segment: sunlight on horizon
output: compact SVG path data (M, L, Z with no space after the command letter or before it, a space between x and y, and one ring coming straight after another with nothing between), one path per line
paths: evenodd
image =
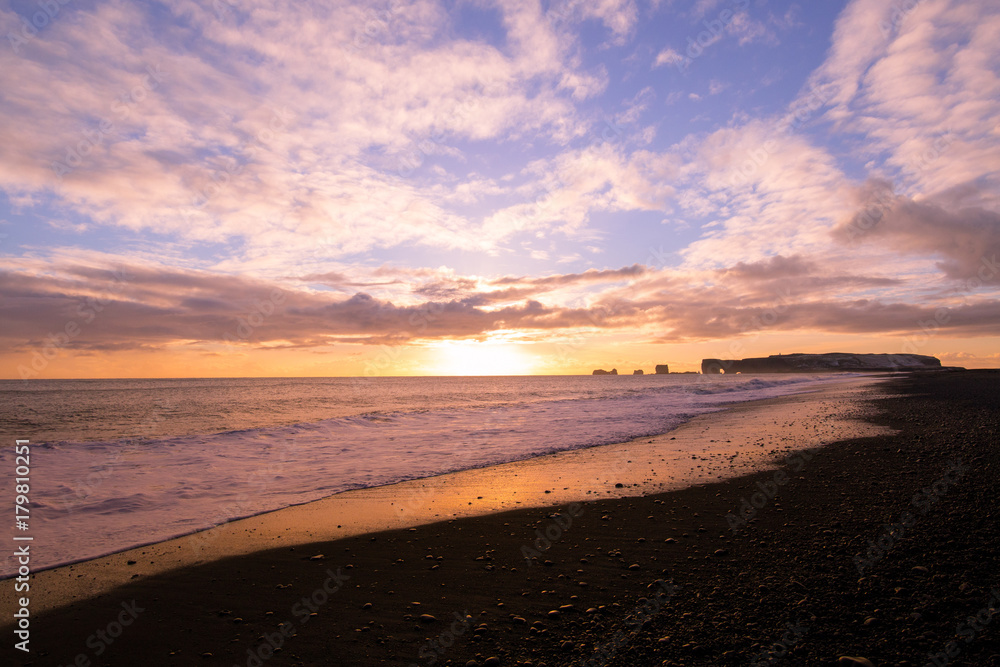
M471 376L531 375L537 372L538 366L535 360L515 344L473 341L445 341L436 345L426 370L429 375Z

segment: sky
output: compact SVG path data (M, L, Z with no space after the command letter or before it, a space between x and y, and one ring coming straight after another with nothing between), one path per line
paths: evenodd
M0 0L0 201L0 378L54 378L588 373L595 368L697 370L702 358L741 358L793 352L870 352L932 354L948 366L1000 367L1000 6L992 0L552 0L433 0L357 2Z

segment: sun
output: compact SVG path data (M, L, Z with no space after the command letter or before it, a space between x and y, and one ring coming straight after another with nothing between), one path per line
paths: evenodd
M531 356L522 350L524 346L516 344L472 341L443 341L435 346L429 364L431 373L437 375L464 376L513 375L531 375L535 368L535 364Z

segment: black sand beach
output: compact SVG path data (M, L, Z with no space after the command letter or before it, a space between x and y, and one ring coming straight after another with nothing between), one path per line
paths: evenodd
M23 665L735 665L743 664L834 665L840 656L862 656L875 665L1000 665L1000 623L989 610L1000 607L1000 459L1000 372L970 371L893 377L872 419L899 433L839 442L788 460L778 470L651 496L596 501L554 509L526 509L241 556L136 579L97 597L33 616L30 656L12 650L13 627L6 623L4 653Z

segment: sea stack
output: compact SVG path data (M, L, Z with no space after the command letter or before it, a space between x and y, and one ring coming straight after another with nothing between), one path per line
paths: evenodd
M644 371L640 369L641 370L635 370L633 371L633 375L644 375Z
M663 364L661 365L656 365L655 370L655 374L669 374L669 368L667 364Z

